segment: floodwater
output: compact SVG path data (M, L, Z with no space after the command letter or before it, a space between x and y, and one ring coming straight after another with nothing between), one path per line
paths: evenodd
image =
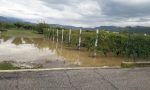
M2 35L0 37L0 61L12 61L21 63L36 64L42 64L44 68L53 67L73 67L84 66L89 67L108 66L120 66L120 65L123 60L123 58L121 57L108 56L106 57L102 55L101 56L91 57L89 52L85 50L80 50L72 49L71 47L67 47L67 46L60 43L54 42L48 39L43 38L39 38L15 37L9 37Z

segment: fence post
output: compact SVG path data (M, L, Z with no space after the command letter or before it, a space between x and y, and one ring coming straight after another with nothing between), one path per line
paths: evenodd
M63 40L64 36L63 38L64 29L62 29L62 43L63 41Z
M57 30L57 43L58 41L58 28Z
M95 45L94 52L94 56L98 55L97 54L96 51L98 43L98 36L99 30L97 28L96 32L96 36Z
M71 42L71 29L69 29L69 45Z
M81 42L81 38L82 30L81 28L79 34L79 39L78 48L80 51Z

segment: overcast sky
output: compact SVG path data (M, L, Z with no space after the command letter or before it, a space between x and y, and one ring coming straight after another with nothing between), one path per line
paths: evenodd
M91 27L106 25L127 26L127 25L134 26L132 25L150 26L150 0L0 0L0 16L4 16L15 17L23 19L28 21L37 22L45 21L46 23L55 24L72 25L76 26Z

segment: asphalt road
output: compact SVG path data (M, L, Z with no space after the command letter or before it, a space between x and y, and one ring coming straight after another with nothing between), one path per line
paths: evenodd
M0 90L150 90L150 68L134 68L130 69L98 69L78 70L60 70L44 71L16 72L0 72Z

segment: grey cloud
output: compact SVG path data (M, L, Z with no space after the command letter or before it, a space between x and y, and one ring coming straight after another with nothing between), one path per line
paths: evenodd
M85 2L88 1L95 1L99 3L99 5L102 9L102 13L107 16L112 16L127 17L136 17L150 15L150 3L148 4L135 5L135 6L122 3L118 2L114 2L114 0L84 0ZM69 6L70 8L74 7L74 5L75 1L77 2L75 3L81 4L79 3L84 1L81 0L41 0L41 1L45 2L48 7L54 8L58 8L62 10L64 6ZM126 1L127 3L129 2L127 1Z
M138 17L150 15L150 4L132 5L127 4L128 2L129 1L125 1L127 2L126 4L117 2L114 2L110 0L109 1L107 0L103 0L101 4L103 4L102 6L103 14L108 15L106 16L111 16L126 17Z
M150 21L150 19L147 19L147 16L150 16L150 4L146 3L146 4L133 5L128 3L130 2L126 1L126 3L123 3L117 2L113 0L92 0L97 2L101 8L102 11L98 11L94 12L93 11L94 15L83 14L82 12L74 10L75 11L79 13L79 14L83 16L84 17L80 20L75 20L78 22L84 23L88 24L96 22L100 22L98 23L101 24L104 22L109 22L113 23L114 21L114 23L118 22L118 23L123 21L126 22L132 22L132 21L127 20L133 18L135 18L136 19L137 17L137 20L133 20L133 22L143 22L145 21L146 22ZM59 10L63 10L64 5L65 6L69 6L70 8L74 8L75 10L75 7L72 1L76 1L74 0L58 0L60 1L56 0L41 0L45 2L46 2L48 7L52 7ZM99 17L98 12L101 12L102 14L102 16L100 16ZM80 3L79 1L78 4Z
M41 1L43 6L45 6L49 9L51 9L55 10L58 14L62 14L62 18L58 18L56 17L54 18L50 16L46 16L48 15L42 17L42 15L48 12L48 10L44 10L40 12L40 6L37 14L36 12L30 13L31 15L40 17L44 18L46 22L50 23L61 24L75 25L80 26L90 26L109 25L127 25L132 24L130 25L140 24L142 21L142 24L147 25L149 25L150 19L150 2L148 3L136 4L136 1L134 5L132 1L132 3L128 0L123 1L125 2L119 2L123 0L39 0ZM87 4L93 4L90 6L83 6L82 8L82 5L86 5ZM75 15L79 15L79 17L75 18ZM93 8L93 7L97 7L98 8ZM18 11L19 14L21 12L19 11ZM90 2L92 3L86 3L88 2ZM96 3L93 3L91 2L95 2ZM50 14L53 13L52 11ZM18 0L19 3L20 0ZM26 14L25 12L27 11L23 12ZM69 14L72 13L74 14ZM73 16L68 16L71 15ZM135 0L131 0L133 1ZM31 7L30 9L32 9ZM17 12L17 10L15 11ZM42 12L43 14L41 14ZM58 13L59 12L61 13ZM140 23L137 23L138 22Z
M64 7L67 6L71 6L72 4L71 0L40 0L43 1L46 6L49 7L50 7L54 9L60 10L64 10Z

